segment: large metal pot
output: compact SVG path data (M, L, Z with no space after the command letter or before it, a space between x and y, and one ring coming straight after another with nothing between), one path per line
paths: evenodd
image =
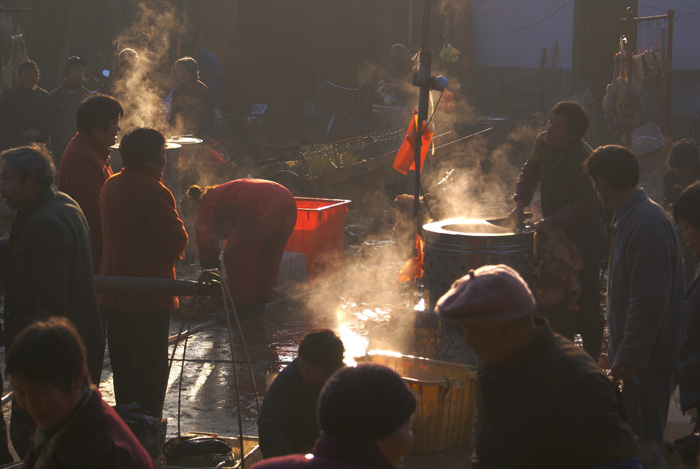
M472 269L491 264L505 264L516 270L527 280L531 273L533 260L533 243L534 227L530 225L514 230L491 224L485 220L471 219L451 219L430 223L423 226L424 249L424 280L429 299L429 305L432 310L439 298L448 291L453 282L466 274Z

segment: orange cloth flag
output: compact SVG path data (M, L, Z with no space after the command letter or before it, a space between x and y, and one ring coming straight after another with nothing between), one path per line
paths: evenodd
M423 241L420 235L416 234L416 249L417 253L416 257L411 258L406 261L399 274L398 283L405 283L417 278L423 277Z
M415 151L417 139L418 117L418 112L414 110L408 130L406 134L405 139L397 154L392 167L403 174L407 174L408 170L415 171ZM421 149L421 166L422 168L433 136L433 131L423 122L423 127Z

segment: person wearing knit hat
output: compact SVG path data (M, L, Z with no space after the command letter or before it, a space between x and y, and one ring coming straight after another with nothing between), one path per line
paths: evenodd
M321 392L318 404L318 417L322 432L321 436L316 442L311 455L295 455L270 459L254 465L254 469L303 468L316 469L358 469L363 468L396 469L404 455L410 450L413 440L413 434L411 429L412 415L417 407L413 394L397 373L384 366L373 364L362 364L357 366L340 369L329 378Z
M637 453L636 438L626 422L618 390L586 352L559 334L553 333L546 321L535 317L536 303L529 286L516 271L505 265L487 265L472 271L456 281L437 303L436 312L444 321L463 326L467 344L480 357L483 368L479 381L482 397L479 412L484 420L476 436L475 452L472 465L474 469L511 467L526 468L583 467L610 467L641 468Z

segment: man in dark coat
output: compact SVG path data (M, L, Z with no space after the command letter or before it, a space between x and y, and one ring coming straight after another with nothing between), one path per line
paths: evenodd
M604 234L604 228L598 217L600 205L590 181L582 171L582 163L592 150L583 138L588 128L588 119L582 107L577 103L569 101L559 102L551 111L546 131L538 135L533 151L523 168L515 189L514 199L516 207L511 214L522 220L524 208L530 204L536 190L540 186L543 220L537 224L537 231L547 234L555 226L562 228L580 249L583 260L583 267L580 273L582 290L577 311L570 311L565 301L541 313L552 321L552 328L572 341L576 333L581 334L584 348L596 361L600 355L603 332L603 319L600 308L600 252Z
M60 160L67 145L77 132L76 113L78 106L91 95L90 91L82 85L84 79L86 60L73 56L67 59L64 67L65 77L62 85L52 91L50 95L53 118L51 133L51 144L54 155L54 160L57 168L60 167Z
M35 322L20 332L9 351L7 361L7 372L11 377L14 392L18 402L36 421L37 427L31 439L31 447L24 457L24 467L45 469L72 468L124 468L149 469L154 467L151 458L124 422L110 406L102 400L98 389L91 385L87 369L85 348L75 328L64 318L52 318L44 322Z
M261 450L264 458L268 458L297 453L305 454L311 452L314 444L320 433L316 409L320 390L330 375L343 365L344 347L341 340L330 330L320 329L306 334L299 347L298 358L293 361L276 377L264 399L258 424Z
M93 280L90 235L87 222L76 202L66 195L51 188L56 173L50 152L43 147L16 147L1 154L2 164L0 168L0 193L9 207L19 210L8 241L3 244L7 277L5 296L5 345L10 346L18 333L31 322L52 316L65 316L75 324L87 348L88 366L93 382L100 383L105 341ZM20 455L26 451L31 424L21 418L24 414L14 403L11 427L13 445Z
M478 412L483 416L483 425L476 437L475 453L472 467L476 469L497 468L641 468L637 455L636 438L625 421L622 400L616 387L590 357L570 341L552 331L543 319L533 317L535 300L528 286L516 271L506 265L488 265L472 271L454 283L451 288L437 303L436 312L447 321L463 325L467 343L481 359L484 370L479 382L484 401Z
M686 295L683 310L683 335L681 353L681 358L678 369L678 379L681 401L681 410L686 411L692 408L700 409L700 277L696 274L691 280ZM696 257L700 257L700 182L696 182L683 191L673 206L674 219L681 227L683 240L690 250ZM697 272L698 264L692 266Z
M198 64L192 57L185 57L175 61L175 69L179 84L174 89L172 95L171 113L169 121L177 133L193 135L208 142L213 141L215 128L215 108L211 93L207 86L199 78L199 69Z
M683 261L680 246L673 223L661 207L648 198L644 190L639 188L639 163L635 155L627 148L615 145L607 145L596 149L585 162L585 168L603 205L616 210L612 223L613 235L611 240L607 299L607 321L609 329L609 345L608 354L611 364L611 375L624 383L627 410L631 427L644 444L645 454L649 467L664 467L664 434L671 395L675 386L676 369L680 356L683 301L686 289Z
M49 137L51 122L51 107L49 94L37 85L39 78L39 68L34 61L20 63L17 67L17 72L20 84L6 90L0 97L0 150L33 143L46 143Z

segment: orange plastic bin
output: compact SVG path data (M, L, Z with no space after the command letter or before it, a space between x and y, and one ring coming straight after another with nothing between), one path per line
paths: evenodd
M339 267L342 261L342 255L345 218L351 200L295 197L298 211L295 228L286 245L285 251L304 253L307 257L307 273L309 277L319 274L327 269Z

